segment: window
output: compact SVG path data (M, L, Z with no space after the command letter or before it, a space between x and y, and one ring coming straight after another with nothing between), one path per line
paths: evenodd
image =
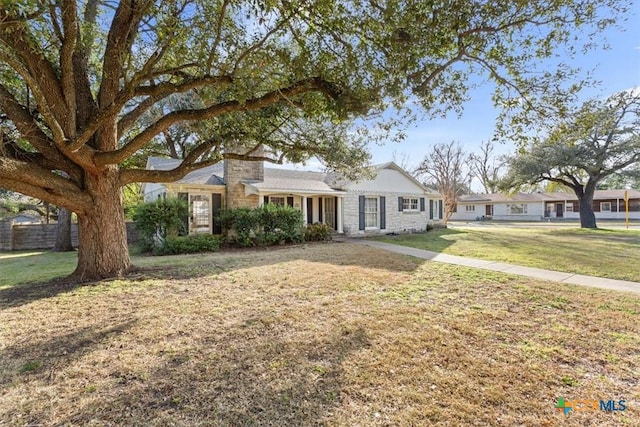
M465 208L466 208L466 212L475 212L475 205L466 205Z
M573 205L572 203L568 203L566 206L566 212L573 212Z
M419 204L418 198L403 198L403 211L417 211L418 209L418 202Z
M526 214L527 212L527 204L514 204L510 205L510 214L514 215L521 214Z
M601 202L600 205L600 211L603 212L611 212L611 202Z
M378 228L378 198L371 198L367 197L365 200L365 228Z
M269 203L272 204L279 206L285 206L286 202L285 197L275 196L269 196Z

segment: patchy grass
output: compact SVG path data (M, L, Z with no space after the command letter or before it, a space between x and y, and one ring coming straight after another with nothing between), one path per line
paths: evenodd
M26 292L17 300L0 302L0 425L249 426L517 425L532 426L636 425L640 415L638 382L640 342L640 300L634 295L534 281L513 276L422 261L358 245L332 243L267 251L144 259L150 275L71 288L45 297ZM626 399L628 410L617 413L573 411L566 417L553 406L560 399Z
M53 252L0 252L0 290L18 284L48 280L58 277L66 276L72 273L75 268L77 260L77 252L71 252L55 253Z
M640 232L636 230L606 230L602 229L590 230L553 226L549 227L516 228L493 226L479 226L466 228L440 229L424 234L379 237L381 241L455 255L510 263L520 265L593 276L635 281L640 281L640 265L637 261L640 257Z

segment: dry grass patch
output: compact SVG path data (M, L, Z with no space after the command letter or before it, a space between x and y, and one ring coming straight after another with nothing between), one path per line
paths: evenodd
M19 304L0 305L0 425L221 425L226 426L275 425L538 425L638 425L640 332L637 324L640 300L632 295L538 282L501 274L431 263L351 244L324 244L257 252L168 258L173 266L163 269L155 258L144 261L154 269L152 277L138 277L136 281L111 281L72 289L47 297L24 297ZM552 407L558 398L627 399L629 409L621 413L574 413L566 418Z

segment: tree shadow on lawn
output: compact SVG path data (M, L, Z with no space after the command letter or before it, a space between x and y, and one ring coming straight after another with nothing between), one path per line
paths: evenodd
M200 254L167 256L147 256L134 258L134 267L131 273L124 277L94 282L85 282L69 281L66 277L49 281L24 283L0 289L0 309L21 306L42 299L50 298L84 287L106 285L115 280L137 281L152 280L176 280L215 276L220 274L242 269L299 261L314 263L320 271L322 263L336 266L355 267L384 270L392 272L412 272L424 261L412 257L395 254L379 249L341 242L322 242L261 248Z
M180 348L175 351L160 352L156 365L148 367L147 371L134 374L124 366L110 366L108 385L99 385L91 398L83 396L83 390L72 391L63 398L72 409L64 419L50 419L50 414L24 414L34 421L59 425L82 425L88 422L110 425L149 425L284 426L325 425L333 409L339 405L344 397L343 393L342 363L355 352L370 347L369 338L363 328L356 324L341 324L322 336L307 339L306 330L292 336L277 330L280 327L261 323L258 312L256 316L201 337L200 345L195 348Z

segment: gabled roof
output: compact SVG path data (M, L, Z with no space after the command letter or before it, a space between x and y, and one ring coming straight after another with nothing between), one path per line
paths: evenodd
M349 184L359 182L346 180L338 174L333 172L327 173L323 172L305 171L264 167L264 181L247 180L242 182L253 192L279 192L286 193L291 192L321 194L339 194L342 190L346 190ZM177 184L212 185L225 185L224 163L222 162L189 173L181 179L173 182ZM427 194L440 196L437 192L425 186L394 162L388 162L372 166L373 171L379 171L385 169L392 169L397 171ZM182 160L150 156L147 162L147 169L158 170L170 170L180 165Z
M402 174L406 178L421 189L427 194L440 196L439 193L431 188L427 187L394 162L389 162L385 163L373 165L370 168L375 172L385 169L390 169L395 170ZM368 179L363 177L361 180L353 180L355 181L348 180L339 174L334 172L329 172L325 180L330 187L346 190L350 184L359 182Z
M181 184L210 185L224 185L224 167L223 163L219 163L191 172L175 182ZM180 165L182 161L179 159L163 158L150 156L147 161L146 169L159 170L170 170Z

